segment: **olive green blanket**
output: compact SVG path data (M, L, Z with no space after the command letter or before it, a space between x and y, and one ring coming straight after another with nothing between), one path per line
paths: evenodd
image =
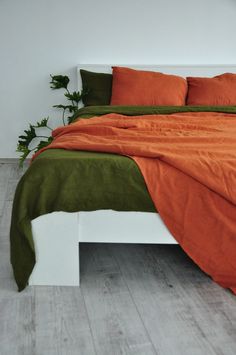
M79 211L89 211L103 209L111 209L119 211L131 211L154 212L155 208L147 190L144 180L135 162L130 158L113 154L78 151L70 151L59 149L50 149L42 153L35 159L19 182L16 191L13 205L10 236L11 242L11 260L15 278L19 291L25 288L35 263L35 254L33 238L31 228L31 221L39 216L56 211L74 212ZM100 107L89 107L80 109L77 114L78 118L88 118L113 112L129 115L158 114L166 114L179 112L210 111L236 113L236 107L140 107L102 106Z

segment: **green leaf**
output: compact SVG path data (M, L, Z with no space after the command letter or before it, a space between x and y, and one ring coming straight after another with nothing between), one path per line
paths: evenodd
M67 89L68 83L69 85L70 80L68 76L58 75L50 75L52 80L50 82L51 86L49 86L53 89L58 89L62 88Z
M76 112L74 111L78 110L78 107L73 105L65 105L59 104L61 105L54 105L53 107L65 110L69 110L70 114L72 112Z
M68 106L60 104L58 105L53 105L53 107L66 110L68 107Z
M78 91L79 92L74 91L73 93L66 93L64 94L65 96L69 101L76 102L76 104L78 104L82 97L80 92Z
M17 149L16 151L22 153L22 154L19 159L19 166L22 167L23 167L23 163L31 151L32 150L28 149L29 148L25 146L19 143L18 142Z
M20 138L18 142L21 146L23 146L28 147L31 142L36 136L36 134L34 126L30 124L29 127L30 127L28 130L24 130L25 135L20 135L19 138Z
M71 123L74 122L78 115L77 116L78 109L77 107L77 109L71 117L70 115L67 119L69 125Z
M68 92L64 94L66 98L70 101L75 102L78 106L78 104L84 96L85 96L89 93L89 89L85 89L80 92L78 90L77 92L75 91L72 93L68 93Z
M35 153L36 152L43 148L47 146L53 141L53 137L50 136L48 139L48 140L42 141L41 140L35 149Z
M43 118L41 121L37 122L37 124L32 127L38 128L41 127L47 127L48 122L49 118L48 116L47 118Z

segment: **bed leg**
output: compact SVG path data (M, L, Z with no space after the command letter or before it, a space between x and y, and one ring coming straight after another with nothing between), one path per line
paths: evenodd
M46 215L44 215L32 221L32 228L36 253L36 264L29 281L29 285L71 286L79 286L80 281L79 272L79 251L78 228L78 213L70 213L57 212Z

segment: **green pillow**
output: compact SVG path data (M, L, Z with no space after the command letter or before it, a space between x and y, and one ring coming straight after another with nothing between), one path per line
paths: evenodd
M82 80L82 85L83 89L88 90L88 94L83 98L83 102L85 106L93 106L108 105L110 104L112 89L112 74L100 73L92 72L85 70L81 69L80 72Z

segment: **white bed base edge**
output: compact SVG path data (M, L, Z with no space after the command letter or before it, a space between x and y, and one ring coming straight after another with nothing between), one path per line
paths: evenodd
M131 212L118 212L110 210L99 210L101 211L72 213L56 212L39 217L32 221L32 228L34 239L36 254L36 264L29 281L30 285L71 286L78 286L80 283L79 260L79 243L83 242L106 243L134 243L157 244L177 244L157 213Z

